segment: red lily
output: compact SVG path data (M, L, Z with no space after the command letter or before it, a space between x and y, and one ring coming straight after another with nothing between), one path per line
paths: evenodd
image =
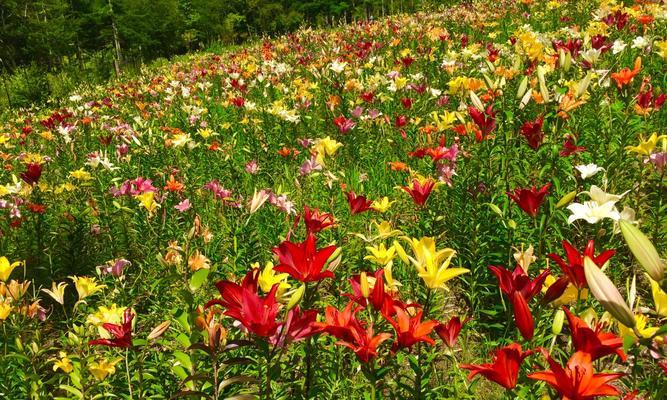
M520 366L524 359L532 353L530 350L523 352L521 347L518 343L514 343L505 347L496 350L491 363L479 365L461 365L460 367L471 371L468 376L468 380L472 380L478 373L486 378L508 389L513 389L517 383L519 370Z
M576 153L585 151L587 147L580 146L576 146L574 140L572 136L568 135L565 140L563 144L563 150L559 151L559 156L563 157L567 157L571 155Z
M26 165L26 170L20 174L20 178L30 185L34 185L38 182L41 176L42 172L42 165L37 163L30 163Z
M501 290L509 297L512 304L516 325L524 339L531 340L534 333L534 322L528 302L540 291L546 277L550 274L549 270L545 270L532 281L521 266L517 265L512 273L503 267L493 266L488 266L497 277Z
M408 193L412 198L415 203L419 206L424 206L437 182L433 178L429 177L422 180L415 178L409 186L401 186L401 189Z
M433 320L421 322L423 310L419 310L415 316L411 318L401 307L395 307L396 315L396 319L387 318L389 323L394 327L397 336L396 341L392 347L393 353L400 348L408 348L419 342L424 342L432 345L436 342L428 336L439 323Z
M547 183L538 190L534 185L531 189L525 188L517 188L512 192L507 192L507 195L525 212L532 217L536 217L538 211L543 201L551 186L551 183Z
M492 105L489 105L484 112L479 111L478 109L472 106L468 106L468 111L472 119L481 131L481 135L478 139L478 142L482 140L490 133L496 128L496 122L495 113Z
M322 271L328 259L336 250L336 246L329 246L319 250L316 247L316 238L312 233L308 233L306 240L301 243L294 243L287 241L282 242L279 246L273 249L274 254L278 256L280 263L273 269L277 272L283 272L302 282L307 282L318 281L327 278L334 278L333 271Z
M356 126L356 123L351 119L346 118L342 115L340 115L340 116L334 119L334 124L338 127L340 132L344 134L348 132Z
M562 245L565 251L567 258L567 263L558 255L554 253L548 254L548 257L558 264L561 270L565 275L557 280L555 283L550 286L545 295L543 301L547 303L559 298L564 292L570 283L574 285L578 290L588 287L585 277L583 263L584 257L590 257L598 267L602 266L615 254L615 250L606 250L595 257L595 245L594 240L589 240L582 254L578 252L569 242L563 240Z
M123 321L121 325L118 325L109 323L105 323L101 326L110 333L115 338L111 339L98 339L89 341L89 345L103 345L111 347L128 348L132 347L132 322L134 315L129 308L126 308L123 315Z
M512 273L505 268L498 266L489 266L489 268L498 280L500 289L510 298L515 291L519 291L528 302L540 291L543 284L550 271L546 270L535 278L531 280L521 266L517 265Z
M544 138L544 133L542 132L542 128L544 119L541 116L534 121L528 121L523 124L520 130L521 134L527 139L529 145L532 149L537 150L540 146Z
M305 205L303 215L304 223L306 227L308 233L316 233L327 228L331 227L335 225L335 221L333 215L329 213L321 211L316 208L312 209Z
M421 307L415 303L406 304L395 298L391 294L386 292L383 279L384 271L381 267L374 274L375 283L373 285L367 298L362 292L360 281L362 276L356 275L349 279L350 284L353 293L342 294L363 307L367 307L370 303L374 310L379 311L387 319L393 317L396 313L396 307L406 310L411 307L416 308Z
M240 285L230 281L220 281L215 284L223 299L215 299L208 302L205 306L205 309L217 304L225 308L224 314L233 318L240 322L250 332L262 337L270 337L274 335L280 325L276 322L276 318L279 308L279 304L276 298L276 292L278 288L278 284L274 285L266 297L262 297L257 294L257 276L255 272L250 270Z
M563 306L563 310L565 311L570 329L573 343L576 351L581 351L590 354L593 361L607 355L615 353L620 357L623 362L628 358L622 350L623 343L622 339L610 332L601 332L602 324L597 325L593 331L583 320L571 313L567 307Z
M456 344L458 337L463 326L468 322L470 318L468 317L461 321L459 317L455 316L448 321L440 324L434 329L438 335L449 348L453 348Z
M317 310L306 310L302 311L298 305L288 312L284 325L271 339L271 343L282 347L287 343L296 342L307 338L319 332L319 330L314 324L317 318Z
M371 209L372 201L367 199L364 195L357 195L351 191L346 193L348 203L352 214L358 214L367 211Z
M593 368L591 355L585 352L577 351L570 359L564 368L559 364L544 350L543 351L552 370L532 373L527 376L531 379L545 381L558 391L559 395L564 399L577 400L586 400L593 399L600 396L615 396L620 395L620 391L616 388L608 383L625 375L621 373L603 374L595 374Z
M351 329L352 340L348 341L339 340L336 344L345 346L353 350L360 362L367 363L373 358L377 356L377 347L383 342L391 338L391 334L387 333L381 333L377 335L374 335L372 325L365 329L359 325Z
M355 306L355 302L349 302L347 306L341 312L335 306L327 306L325 310L325 322L314 322L314 326L322 331L331 335L343 341L354 341L352 330L360 326L360 322L356 318L356 314L362 307Z

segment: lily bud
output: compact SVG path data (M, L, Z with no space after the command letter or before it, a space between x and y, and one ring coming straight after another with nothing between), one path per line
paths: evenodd
M301 300L303 298L305 291L306 287L305 284L303 284L293 292L286 306L288 311L295 307Z
M564 321L565 313L562 309L558 309L555 314L553 323L552 324L552 332L555 336L561 333Z
M524 77L520 83L518 89L516 98L519 99L523 97L526 92L528 83L528 78L529 77L525 76Z
M625 220L620 220L619 223L621 231L629 248L637 260L647 272L652 279L657 282L661 282L664 277L664 270L665 266L659 256L657 251L651 242L637 227Z
M563 207L567 205L573 201L576 196L577 192L575 191L571 191L565 195L557 202L556 207L558 209Z
M616 287L613 283L604 273L589 257L584 257L584 268L585 276L591 292L600 302L605 310L607 310L614 318L627 327L632 328L635 326L635 320L632 312Z
M513 219L509 219L511 220L508 220L508 227L513 230L517 228L517 224Z
M480 98L471 90L469 93L469 96L472 103L479 111L484 112L485 109L483 104Z
M154 328L150 333L147 338L149 340L154 340L160 337L166 332L170 325L170 321L164 321Z
M368 279L366 272L361 272L360 277L360 284L362 296L365 298L368 298L370 294L370 291Z
M549 92L546 83L545 75L546 73L546 68L541 65L537 67L537 71L540 93L545 103L549 103L550 101Z

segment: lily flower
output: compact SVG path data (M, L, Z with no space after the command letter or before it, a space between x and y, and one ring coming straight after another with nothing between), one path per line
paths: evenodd
M519 132L527 139L528 144L533 150L537 150L543 142L544 138L544 134L542 130L544 119L541 115L534 121L528 121L523 124Z
M89 345L102 345L112 347L128 348L132 347L132 321L135 315L132 313L130 308L126 308L123 317L123 321L121 325L106 323L102 324L102 327L111 334L115 338L109 339L98 339L89 341Z
M463 326L469 321L470 317L465 318L462 322L458 316L454 316L445 323L441 323L437 326L435 328L436 333L449 348L453 348L456 344L458 337Z
M335 226L335 220L333 215L327 212L323 212L316 208L311 209L310 207L304 205L304 211L302 215L306 229L308 233L317 233L325 229Z
M367 363L378 355L377 350L378 346L391 338L391 334L387 333L374 334L372 324L365 329L359 325L355 325L351 330L352 337L352 341L338 341L336 344L347 347L354 351L359 361Z
M357 195L351 191L346 193L347 199L350 209L352 215L358 214L370 210L373 203L372 201L368 200L365 196L361 195Z
M438 182L431 177L425 178L420 176L413 179L411 183L407 186L401 186L400 188L410 195L415 203L419 206L424 206L430 195L433 189L437 186Z
M62 305L64 304L64 294L65 290L68 285L66 282L61 282L56 285L56 283L52 281L52 286L50 290L48 289L40 289L46 293L50 296L57 302Z
M257 284L258 276L257 271L252 270L248 272L240 285L230 281L220 281L215 284L223 299L215 299L208 302L205 306L206 309L214 305L219 305L225 308L224 314L233 318L240 322L249 332L261 337L267 338L273 336L280 325L275 321L279 310L279 303L277 302L276 295L279 285L275 283L266 297L262 297L257 294Z
M595 244L594 240L590 240L582 253L578 251L567 241L563 239L562 246L566 253L567 263L560 256L555 253L548 254L548 257L552 259L560 268L564 275L549 287L542 302L548 303L560 297L565 291L568 285L571 284L580 291L588 287L583 267L584 257L590 257L598 268L604 266L615 253L615 250L605 250L595 257Z
M22 264L22 262L18 261L11 263L9 262L8 258L3 256L4 257L0 257L0 281L6 282L13 271L13 270Z
M546 371L528 374L529 379L544 381L554 388L563 399L591 399L601 396L617 396L621 393L618 389L608 383L625 375L621 373L601 374L603 373L594 373L591 355L585 352L577 351L570 359L564 368L553 359L547 352L543 350L551 369Z
M419 342L424 342L432 345L436 342L428 336L439 323L433 320L421 322L423 310L419 310L415 316L411 318L401 307L395 307L396 314L394 319L388 317L388 322L393 326L396 332L396 340L392 348L392 352L396 352L399 348L409 348Z
M334 278L333 271L322 271L329 258L336 250L336 246L331 246L318 250L316 247L316 237L310 232L305 241L301 243L294 243L287 241L282 242L279 246L273 249L274 254L278 256L280 264L275 267L275 271L288 273L294 278L302 282L318 281L327 278Z
M416 269L419 275L430 289L446 288L445 283L450 280L458 276L470 271L465 268L449 268L450 263L456 252L452 249L448 248L436 250L436 244L432 237L424 237L419 240L412 238L404 238L411 247L414 257L408 255L399 243L395 242L396 251L400 258L406 263L411 262Z
M79 300L82 300L89 296L94 294L107 286L98 284L96 278L84 277L70 276L74 283L77 291Z
M472 380L477 374L484 376L485 378L502 386L507 389L512 389L517 385L519 369L522 363L525 358L532 354L531 349L524 352L519 344L515 343L495 350L491 363L476 365L464 364L459 367L472 371L468 376L468 380Z
M585 321L571 313L567 307L563 306L563 309L566 314L571 333L573 345L576 351L586 352L591 355L592 361L614 353L620 357L623 362L628 358L622 350L623 344L623 339L610 332L601 332L602 324L598 324L595 329L591 329Z
M539 209L552 184L548 183L538 190L534 185L532 188L517 188L512 192L507 192L507 195L525 212L532 217L536 217Z
M376 247L372 246L367 246L366 249L370 254L364 257L365 260L369 260L373 262L382 266L389 264L394 258L396 254L396 249L393 245L388 248L387 249L384 243L380 243L380 245Z

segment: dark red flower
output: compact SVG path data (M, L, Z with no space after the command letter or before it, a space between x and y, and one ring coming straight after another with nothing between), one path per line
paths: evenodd
M415 316L411 318L401 307L395 307L396 312L395 319L389 318L387 319L394 328L396 332L396 340L392 348L394 352L401 348L408 348L419 342L424 342L432 345L436 342L429 336L439 322L432 320L421 322L423 311L419 310Z
M455 316L446 322L438 325L435 329L436 333L443 341L448 347L453 348L456 344L458 337L463 326L467 323L470 318L468 317L461 321L459 317Z
M221 295L222 299L215 299L208 302L205 306L205 309L214 305L219 305L225 308L224 314L233 318L240 322L248 331L258 336L269 338L275 334L279 326L276 322L276 317L278 313L279 307L276 297L276 292L278 288L278 284L274 285L266 297L262 297L257 294L257 279L258 277L256 269L248 272L240 285L230 281L220 281L215 284Z
M536 217L539 209L552 184L548 183L538 190L534 185L530 188L517 188L512 192L507 192L507 195L525 212L532 217Z
M304 207L303 219L308 233L316 233L327 228L331 227L335 225L335 221L333 215L327 212L323 212L316 208L312 209L307 206Z
M474 123L477 125L481 132L483 139L496 128L496 122L495 113L492 105L488 106L484 112L479 111L478 109L472 106L468 106L468 111Z
M329 246L323 249L317 250L316 245L316 237L310 232L305 241L301 243L294 243L287 241L282 242L279 246L273 249L274 254L278 256L280 263L273 269L277 272L283 272L302 282L307 282L318 281L327 278L334 278L333 271L322 271L328 259L336 249L336 246Z
M317 310L301 310L299 306L297 305L287 313L287 316L284 324L271 339L270 342L281 347L288 343L296 342L307 338L319 332L319 330L315 325L318 313Z
M544 133L542 132L543 122L544 121L543 117L539 117L534 121L528 121L523 124L520 130L521 134L527 139L529 145L532 149L537 150L540 146L544 138Z
M534 321L528 303L540 290L546 278L550 274L549 270L545 270L535 278L531 280L521 266L517 265L512 273L503 267L495 266L488 266L497 278L501 289L509 298L512 304L516 325L523 337L527 340L531 340L534 332Z
M610 354L617 354L623 362L628 358L622 350L623 344L623 340L611 332L602 332L602 325L600 324L593 330L583 320L571 313L567 307L563 306L563 310L565 311L570 329L573 343L575 349L590 354L593 361Z
M110 333L114 337L111 339L98 339L89 341L89 345L102 345L111 347L128 348L132 347L132 321L134 317L130 308L126 308L123 315L123 321L121 325L118 325L109 323L105 323L101 326Z
M548 288L543 301L547 303L557 299L562 295L570 283L574 285L577 289L582 289L588 287L583 266L584 257L589 257L599 267L603 266L615 253L615 250L606 250L595 257L595 245L594 240L589 240L582 254L578 252L568 241L563 240L562 245L566 253L567 261L566 263L560 256L555 253L548 254L548 257L557 263L564 275Z
M26 165L26 170L20 174L21 179L30 185L34 185L38 183L42 173L42 165L38 163L30 163Z
M346 193L347 200L352 214L358 214L370 210L373 202L362 195L357 195L351 191Z
M559 154L562 157L567 157L571 155L576 153L585 151L587 149L582 146L576 146L574 142L574 138L570 135L568 135L565 140L563 144L563 150L560 151Z
M527 378L544 381L557 390L562 399L583 400L593 399L600 396L616 396L620 395L620 391L616 388L608 383L625 375L621 373L605 374L598 374L594 373L591 355L585 352L576 352L570 359L564 368L559 364L544 350L543 351L552 370L530 373Z
M401 189L408 193L412 198L415 203L419 206L424 206L430 195L437 182L430 177L422 180L416 178L412 180L412 184L409 186L401 186Z
M533 353L530 350L523 352L521 347L518 343L514 343L505 347L496 350L491 363L479 365L461 365L460 367L471 371L468 377L468 381L478 374L480 374L489 380L498 384L508 389L513 389L517 383L520 366L525 358Z
M519 291L515 291L510 297L515 319L515 323L523 338L528 341L532 340L534 333L534 322L530 308L526 299Z

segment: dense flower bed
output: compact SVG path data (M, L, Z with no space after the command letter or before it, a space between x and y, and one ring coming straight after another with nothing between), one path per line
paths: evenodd
M635 399L663 398L667 392L665 260L667 129L666 99L667 11L659 2L569 1L465 3L439 13L401 16L324 31L307 30L218 54L193 54L107 88L82 88L57 108L13 112L0 126L0 255L0 319L1 333L0 394L6 398L311 398L322 399L547 398L588 399L607 396Z

